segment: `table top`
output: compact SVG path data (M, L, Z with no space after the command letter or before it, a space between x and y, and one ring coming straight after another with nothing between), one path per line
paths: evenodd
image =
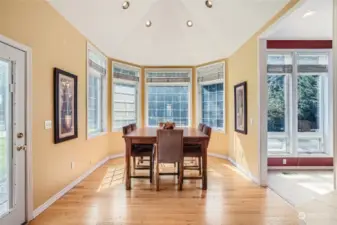
M157 130L161 128L155 127L147 127L145 128L138 128L135 130L124 136L122 137L125 138L155 138L157 135ZM203 133L196 128L175 128L175 130L183 130L183 134L184 138L208 138L208 136Z

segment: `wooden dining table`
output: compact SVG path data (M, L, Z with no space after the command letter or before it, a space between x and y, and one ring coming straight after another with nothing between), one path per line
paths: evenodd
M133 144L155 144L157 135L157 129L161 129L156 127L149 127L145 128L139 128L123 136L125 140L126 145L125 154L125 165L126 177L125 182L126 190L131 190L131 164L130 160L131 154L131 149ZM183 129L183 134L184 144L198 144L201 146L202 154L202 189L207 191L207 145L210 138L202 132L195 128L174 128L177 129Z

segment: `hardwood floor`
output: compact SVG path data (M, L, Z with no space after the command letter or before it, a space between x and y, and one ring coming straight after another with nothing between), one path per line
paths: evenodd
M155 185L150 185L148 180L132 180L132 191L126 191L123 183L124 165L124 158L111 160L98 169L29 224L34 225L118 225L125 224L174 225L192 225L196 224L225 225L296 225L301 224L298 219L297 212L293 208L277 195L268 189L261 188L246 179L227 161L209 156L208 171L208 191L200 190L201 181L189 180L184 182L184 190L180 192L177 188L177 179L170 176L161 176L161 191L155 192Z

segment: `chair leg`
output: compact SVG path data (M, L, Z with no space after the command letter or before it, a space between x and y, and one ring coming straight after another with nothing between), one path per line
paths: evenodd
M199 171L199 175L203 174L202 173L202 170L201 157L198 157L198 163Z
M136 157L132 157L133 159L133 171L132 169L133 174L135 174L136 162Z
M156 191L159 191L159 184L160 180L159 175L159 164L157 159L156 161Z
M183 160L179 163L179 167L181 168L179 172L179 177L178 175L179 179L179 191L181 191L183 186L183 175L184 177L183 173L184 175L183 170L184 172L183 165L184 164Z
M153 159L151 155L150 158L150 171L149 169L150 177L150 182L152 185L153 179Z

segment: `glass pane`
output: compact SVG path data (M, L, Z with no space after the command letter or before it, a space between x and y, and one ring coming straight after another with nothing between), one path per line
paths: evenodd
M201 122L205 124L214 128L218 128L222 129L224 127L223 114L224 116L223 98L224 94L223 89L223 83L218 83L220 84L202 85L201 88L201 105L202 115Z
M299 138L298 141L298 152L301 153L312 153L323 152L323 150L321 147L322 139L320 138L310 137L312 138Z
M149 126L157 126L161 122L166 122L168 121L175 122L177 126L188 126L188 98L189 92L188 87L184 86L154 86L150 85L152 86L148 86L148 122Z
M320 89L321 77L318 75L300 75L298 78L298 86L297 84L298 92L298 132L319 132L321 127L320 120L320 108L321 104L320 97Z
M267 79L268 85L268 132L285 132L286 130L286 116L285 93L285 75L268 75L268 81Z
M13 199L12 192L12 154L12 141L11 132L12 134L11 125L11 96L7 93L9 93L8 86L9 88L10 68L10 63L5 62L0 59L0 217L4 214L9 212L9 209L12 208L13 202L11 199Z
M137 96L136 85L120 84L116 83L115 85L114 83L113 98L113 127L116 128L120 128L129 124L133 123L137 123L137 100L136 102Z
M272 154L272 153L276 153L285 152L287 151L286 138L279 138L269 137L268 140L268 152Z
M101 120L102 106L102 78L97 76L89 76L89 80L88 107L88 129L89 134L98 133L102 130L102 124Z

